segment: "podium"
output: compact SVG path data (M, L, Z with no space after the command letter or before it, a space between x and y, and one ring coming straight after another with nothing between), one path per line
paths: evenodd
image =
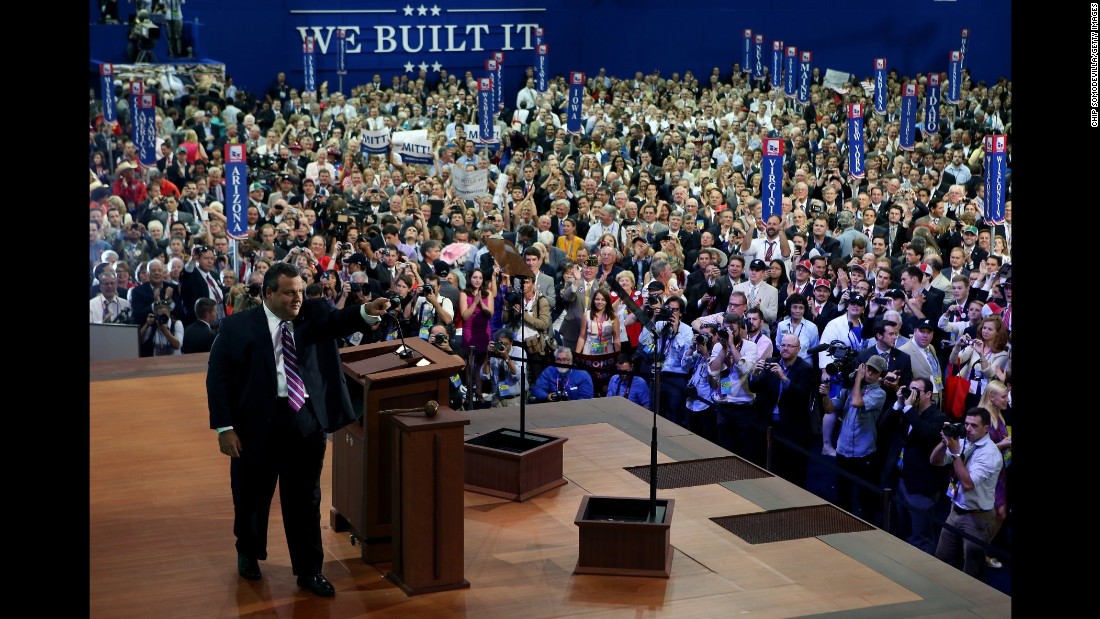
M353 405L363 410L362 418L333 433L331 526L335 532L351 531L354 543L359 542L363 562L376 563L393 560L394 508L400 505L394 501L393 471L401 464L396 460L394 416L378 416L379 410L418 407L432 400L442 403L449 402L449 378L464 368L461 360L418 338L408 338L405 345L414 352L405 360L396 354L400 341L383 342L341 349L340 356ZM462 467L461 451L454 466ZM461 450L461 431L458 444ZM461 475L458 482L461 492Z
M397 584L408 596L470 587L470 583L464 578L463 455L463 433L470 419L446 406L441 406L434 417L429 418L420 413L389 416L395 428L392 447L395 465L392 470L392 482L395 490L394 501L398 508L393 524L393 569L385 574L385 578Z

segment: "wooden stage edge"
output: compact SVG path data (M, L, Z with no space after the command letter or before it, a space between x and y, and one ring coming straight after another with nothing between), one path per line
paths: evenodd
M331 449L327 451L322 477L321 521L326 573L338 591L334 598L320 599L298 588L290 568L277 492L270 513L268 559L260 562L263 580L243 581L236 573L228 463L209 427L205 391L206 354L91 364L89 443L90 616L114 619L158 617L525 617L727 617L750 613L758 617L832 616L857 617L1011 617L1011 598L880 530L835 534L754 545L716 525L712 518L823 504L823 500L775 476L658 491L658 498L676 499L671 531L673 554L670 578L576 574L579 533L574 521L583 496L648 496L648 485L624 469L649 463L652 413L620 398L528 406L526 416L528 429L564 437L564 484L521 503L467 491L464 495L464 574L471 588L409 597L384 576L392 564L365 565L346 533L336 533L327 526L331 497ZM664 420L657 420L661 463L730 456L728 452ZM518 425L518 408L470 412L469 436Z

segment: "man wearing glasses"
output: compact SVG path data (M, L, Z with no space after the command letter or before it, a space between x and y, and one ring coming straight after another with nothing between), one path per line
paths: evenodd
M935 553L936 543L934 535L934 513L937 502L947 487L949 469L931 464L930 459L932 452L941 441L940 432L949 419L935 403L931 379L924 377L914 377L907 388L899 389L890 414L903 417L897 432L893 437L885 459L888 477L884 485L896 487L900 501L896 502L901 530L909 529L907 542L929 554Z
M591 377L585 370L568 367L572 365L573 358L570 350L564 347L560 347L555 350L554 361L557 365L548 367L542 372L532 389L535 399L541 402L557 402L575 400L591 399L594 395L594 389Z
M684 353L692 349L692 328L681 321L684 301L680 296L673 296L666 301L666 306L671 314L671 319L658 321L655 326L660 337L656 340L648 328L642 331L639 338L639 347L645 355L661 360L663 364L660 377L661 382L659 415L688 428L688 420L684 412L685 391L690 374L689 368L684 365Z

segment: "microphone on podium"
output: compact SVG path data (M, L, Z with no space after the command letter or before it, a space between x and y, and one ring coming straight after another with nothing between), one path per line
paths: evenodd
M432 400L420 407L393 409L379 411L377 415L393 415L408 414L423 413L426 417L431 418L436 416L439 406L438 401Z

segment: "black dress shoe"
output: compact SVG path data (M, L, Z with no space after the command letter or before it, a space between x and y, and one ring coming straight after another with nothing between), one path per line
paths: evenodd
M336 593L333 585L320 573L309 575L299 575L297 579L297 584L301 587L309 590L314 594L321 597L332 597Z
M240 553L238 555L238 570L240 575L244 578L251 580L260 580L262 577L257 560Z

